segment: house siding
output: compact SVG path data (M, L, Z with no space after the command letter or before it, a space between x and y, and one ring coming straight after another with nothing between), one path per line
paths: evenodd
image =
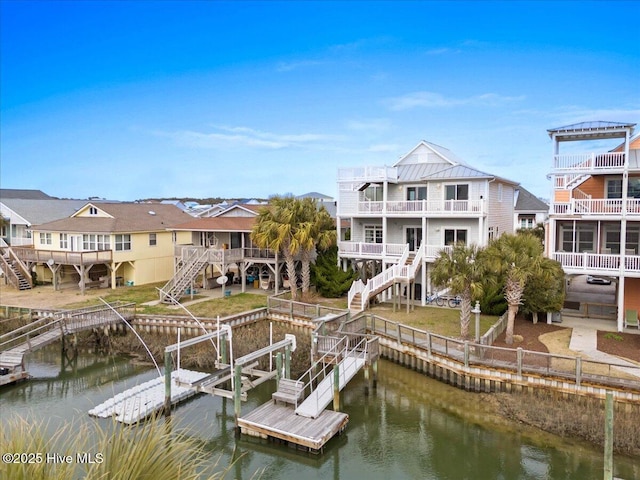
M487 222L486 226L487 232L492 226L496 237L506 233L514 233L514 226L512 220L513 216L514 194L515 190L513 185L497 181L489 183L489 196L487 204ZM500 200L500 187L502 190L502 197Z

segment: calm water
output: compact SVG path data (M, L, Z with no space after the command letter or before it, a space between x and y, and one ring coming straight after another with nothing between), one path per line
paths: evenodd
M379 387L368 396L364 396L364 381L362 373L352 381L344 392L344 411L350 414L350 421L344 434L329 443L323 455L311 455L254 439L235 440L233 430L233 401L202 395L178 407L173 413L174 425L201 440L211 455L211 461L225 466L236 459L229 478L250 479L256 471L262 471L262 479L431 479L446 480L475 479L556 479L579 480L602 478L602 453L582 444L573 444L533 431L528 431L487 415L478 403L480 396L458 390L391 363L382 361L379 366ZM0 411L4 420L14 413L29 418L41 418L45 411L50 420L50 428L73 419L91 422L111 422L89 418L87 411L116 393L155 376L155 369L133 365L128 359L82 353L75 364L61 370L60 346L54 345L29 357L29 371L37 377L28 382L0 390ZM626 479L640 479L640 460L622 457L615 460L615 476ZM270 381L249 393L249 401L243 405L243 413L268 400L273 389Z

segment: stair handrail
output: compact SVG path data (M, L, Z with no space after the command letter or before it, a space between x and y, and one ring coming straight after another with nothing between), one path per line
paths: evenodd
M0 352L6 351L40 334L44 331L49 331L59 323L62 319L54 317L53 321L50 317L45 317L29 324L18 328L0 336ZM15 342L22 339L26 339L22 342ZM19 335L15 336L16 333L20 333Z
M5 274L5 277L9 282L13 286L17 289L21 288L19 284L20 279L11 266L8 262L4 255L0 255L2 262L0 270Z
M28 268L20 258L6 242L2 238L2 243L3 243L0 247L2 250L3 264L10 270L13 275L17 280L17 284L13 286L19 289L19 284L20 278L13 270L8 260L4 257L4 253L8 254L10 260L14 261L17 267L25 281L27 281L31 289L33 286L33 280L30 273Z
M348 293L348 304L347 302L348 307L350 307L353 300L358 293L362 293L364 289L364 284L362 280L358 279L352 283Z
M325 363L323 360L330 355L340 359L337 365L342 365L346 360L350 358L354 359L361 358L366 361L367 357L368 338L363 335L356 335L351 337L360 337L358 341L354 346L350 348L351 342L349 336L345 335L326 353L309 369L299 377L298 381L304 382L303 378L308 374L310 377L309 381L303 385L303 393L309 388L309 394L303 396L302 402L311 395L328 375L326 371L330 370L330 375L333 371L333 363ZM323 366L316 374L311 377L311 375L321 362ZM339 369L339 375L344 378L344 368ZM322 374L322 378L317 383L316 387L313 386L314 380L318 379ZM296 398L294 409L297 409L300 401ZM335 350L334 354L330 354Z
M188 257L184 260L182 264L174 274L174 275L160 290L160 295L162 302L169 293L170 295L172 291L185 276L191 273L190 270L202 262L208 257L209 253L206 249L202 251L195 249L190 251Z

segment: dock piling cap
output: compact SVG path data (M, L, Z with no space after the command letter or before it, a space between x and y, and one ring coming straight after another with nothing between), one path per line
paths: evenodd
M289 339L292 341L291 352L295 352L296 348L296 339L295 335L291 334L285 334L285 339Z

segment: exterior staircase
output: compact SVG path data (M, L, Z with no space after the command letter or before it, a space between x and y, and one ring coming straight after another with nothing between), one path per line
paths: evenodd
M343 337L332 350L328 352L309 369L296 383L303 384L305 378L310 378L301 390L312 389L301 403L295 402L295 411L296 415L312 418L317 418L332 401L335 388L341 391L347 384L366 363L367 353L367 337L362 338L354 346L347 337ZM334 364L331 359L340 362L335 366L338 370L337 378L334 374ZM317 372L314 376L311 372ZM339 384L335 385L336 379Z
M174 275L160 291L160 299L162 303L175 304L179 302L180 298L184 295L186 290L192 283L203 269L208 263L209 252L205 249L204 252L195 250L193 254L186 259L178 269Z
M9 283L19 290L25 290L32 289L33 285L31 276L25 264L20 260L6 243L3 240L0 246L0 269Z
M408 245L407 245L397 264L392 265L374 277L368 280L366 284L359 279L352 284L348 294L348 305L351 312L356 313L364 310L369 300L392 286L395 282L414 280L417 272L421 268L421 263L424 257L426 248L423 243L415 254L411 256Z

